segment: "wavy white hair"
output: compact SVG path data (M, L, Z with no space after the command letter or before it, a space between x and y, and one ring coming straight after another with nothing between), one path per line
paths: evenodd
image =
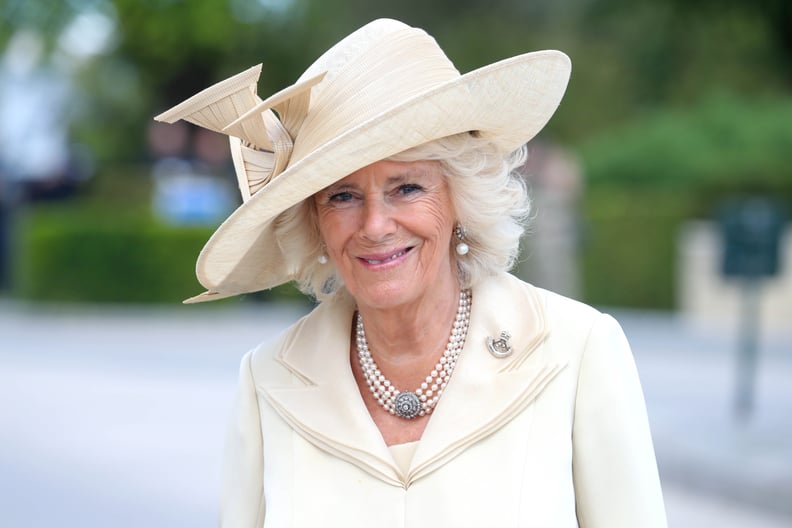
M531 208L524 179L518 170L526 160L526 147L504 155L492 141L469 133L464 133L432 141L393 156L389 160L405 162L424 160L433 160L439 163L448 182L451 199L457 216L456 222L463 227L470 251L465 256L457 256L453 248L459 241L453 236L449 250L456 262L461 288L468 288L477 284L483 277L508 270L514 265L519 252L519 243ZM300 289L318 300L325 300L343 288L343 280L331 261L321 265L317 259L324 253L313 199L309 198L285 211L275 221L276 236Z

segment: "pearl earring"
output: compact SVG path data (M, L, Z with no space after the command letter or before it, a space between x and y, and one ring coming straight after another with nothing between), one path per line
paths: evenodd
M464 228L458 223L455 228L455 234L459 241L455 248L458 255L463 256L467 254L470 249L468 245L464 241L466 233Z
M322 265L327 264L328 262L327 249L325 243L322 241L320 241L320 248L321 252L317 258L318 263Z

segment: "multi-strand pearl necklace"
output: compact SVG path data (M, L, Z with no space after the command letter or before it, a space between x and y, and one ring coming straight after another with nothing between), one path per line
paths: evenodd
M368 346L361 313L357 312L356 327L358 356L364 377L373 396L382 407L390 413L408 419L427 415L433 411L449 380L465 341L469 324L470 315L471 293L469 289L460 292L458 309L448 343L444 352L436 366L415 391L400 391L385 377L375 363Z

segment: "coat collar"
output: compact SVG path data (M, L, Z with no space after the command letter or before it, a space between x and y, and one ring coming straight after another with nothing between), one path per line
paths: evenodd
M348 346L354 308L353 300L347 298L322 304L297 325L276 360L294 376L287 380L271 378L259 382L259 389L278 414L309 442L324 450L350 462L388 483L405 487L443 465L474 443L498 430L530 404L565 365L536 352L548 335L542 301L536 289L507 274L487 279L473 290L471 321L465 345L450 381L424 431L408 473L401 474L362 400L351 370ZM496 358L488 351L487 338L499 336L504 329L510 333L513 352L508 358Z

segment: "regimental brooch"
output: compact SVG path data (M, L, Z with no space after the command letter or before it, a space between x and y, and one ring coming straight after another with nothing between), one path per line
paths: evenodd
M487 347L492 355L497 358L505 358L512 354L513 350L509 342L511 335L506 331L501 331L499 338L487 337Z

